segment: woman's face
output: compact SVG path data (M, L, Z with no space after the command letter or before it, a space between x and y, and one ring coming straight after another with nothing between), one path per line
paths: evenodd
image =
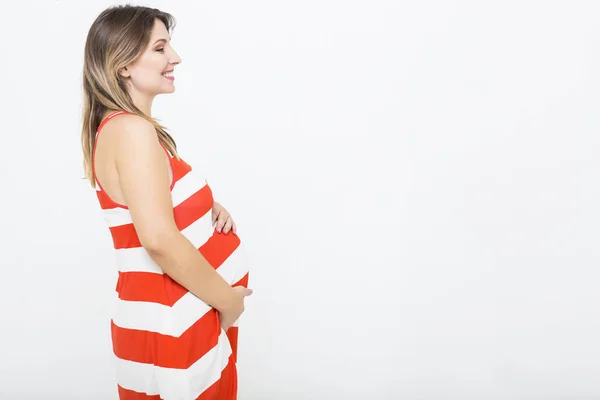
M141 94L153 97L156 95L164 93L171 93L175 91L173 71L175 65L179 64L181 60L170 44L170 36L163 22L156 19L151 35L150 40L145 50L133 62L119 73L126 78L129 84L129 91L133 90L137 94Z

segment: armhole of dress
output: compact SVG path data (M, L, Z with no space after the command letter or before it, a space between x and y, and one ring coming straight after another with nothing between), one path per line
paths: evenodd
M93 150L92 155L92 168L93 176L96 186L96 192L103 192L105 197L112 203L119 208L123 208L127 209L127 206L116 202L111 198L108 195L99 181L97 177L96 170L96 165L95 161L96 157L97 141L101 130L108 121L114 117L123 114L129 114L125 111L119 111L112 113L103 119L100 123L97 129L95 134Z
M169 160L169 164L171 169L171 173L172 177L171 176L170 190L172 191L176 182L176 169L175 160L174 156L170 153L164 144L159 140L159 143L165 152Z
M118 111L109 115L103 119L99 125L95 135L93 156L92 157L92 166L94 178L97 188L104 192L108 196L97 178L95 168L95 161L96 143L101 130L106 123L111 119L116 116L123 114L130 114L125 111ZM171 154L163 143L159 141L160 146L162 147L166 154L168 158L172 173L172 181L170 185L170 190L172 190L174 186L176 181L175 176L175 169L176 167L174 162L175 158ZM119 206L124 207L125 206L115 202L111 200L112 202Z

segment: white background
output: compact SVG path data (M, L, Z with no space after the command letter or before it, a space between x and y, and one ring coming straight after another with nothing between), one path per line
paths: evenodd
M194 2L165 0L144 2L174 14L178 22L172 43L184 61L175 70L177 93L157 98L153 113L171 130L186 161L206 171L218 199L234 215L252 258L251 284L256 293L248 300L240 334L240 400L402 399L411 400L600 399L599 238L599 137L600 3L593 1L345 1L339 0ZM101 218L94 192L81 177L80 124L82 55L87 29L109 1L41 0L3 4L2 44L1 257L0 399L116 399L109 323L116 273L109 232Z

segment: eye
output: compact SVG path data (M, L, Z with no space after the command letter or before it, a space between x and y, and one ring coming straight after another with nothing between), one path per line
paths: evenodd
M160 48L156 49L156 51L160 52L164 52L164 48Z

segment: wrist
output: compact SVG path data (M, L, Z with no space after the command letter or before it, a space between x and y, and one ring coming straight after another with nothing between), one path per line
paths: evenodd
M212 306L218 311L222 313L225 313L234 308L235 308L236 298L236 294L231 286L227 285L221 294L219 301Z

